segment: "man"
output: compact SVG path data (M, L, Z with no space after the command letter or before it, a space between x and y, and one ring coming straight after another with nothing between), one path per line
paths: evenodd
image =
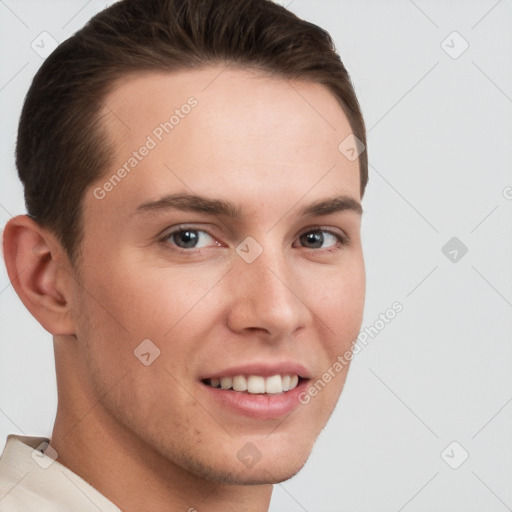
M4 231L4 253L9 278L25 306L53 337L58 385L58 410L51 438L9 436L0 464L0 510L204 511L268 511L273 484L293 477L306 462L314 442L332 412L345 382L350 356L340 362L340 354L349 354L360 328L364 306L365 276L360 234L361 201L368 178L364 123L350 80L326 32L267 0L122 0L94 17L82 30L60 45L39 70L28 93L19 125L16 164L24 187L28 213L9 220Z

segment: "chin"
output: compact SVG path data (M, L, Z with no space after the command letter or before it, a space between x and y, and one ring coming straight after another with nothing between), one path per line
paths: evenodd
M266 446L264 441L255 441L261 448L260 452L251 441L236 443L243 448L225 450L212 460L211 456L206 460L196 456L180 460L179 464L190 473L195 476L218 484L237 485L254 485L275 484L288 480L297 474L306 463L311 453L312 445L309 440L301 446L297 444L290 445L285 449L274 446L272 442Z
M237 466L229 468L203 464L197 461L188 461L187 467L188 471L198 477L218 484L235 485L258 485L275 484L286 481L294 476L300 471L307 461L307 456L304 460L298 461L281 461L277 462L271 461L260 461L250 468L241 468Z
M286 467L276 467L272 465L268 467L262 467L256 472L252 474L241 475L239 484L246 485L277 484L290 479L300 472L307 460L307 457L306 459L297 464L286 464Z

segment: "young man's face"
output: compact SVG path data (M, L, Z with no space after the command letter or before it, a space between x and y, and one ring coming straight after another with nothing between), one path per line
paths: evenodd
M310 204L345 196L345 205L360 201L359 164L344 157L337 147L352 131L334 96L323 86L268 77L252 71L214 67L171 74L151 74L127 78L104 100L104 123L114 150L114 160L107 173L87 190L84 199L84 234L80 284L75 287L74 315L79 357L73 370L79 373L85 395L103 399L100 406L115 421L103 423L102 428L117 429L174 464L202 477L233 483L277 482L290 477L304 465L314 442L332 412L344 384L348 368L339 372L305 405L299 399L350 348L360 329L364 304L365 277L360 235L360 214L352 208L302 215ZM186 199L180 205L141 206L176 195L198 195L210 201L231 202L234 212L185 209ZM249 375L249 392L211 387L209 379ZM296 389L279 392L283 378L262 379L274 375L291 376L291 384L300 376ZM104 184L117 172L115 186ZM263 384L273 393L261 394ZM243 387L243 377L232 381Z

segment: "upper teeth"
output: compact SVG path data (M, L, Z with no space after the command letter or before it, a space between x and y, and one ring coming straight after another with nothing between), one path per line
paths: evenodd
M212 387L220 387L225 390L232 389L236 391L246 391L250 393L257 394L265 393L274 394L294 389L298 385L299 377L296 375L275 375L268 377L253 375L247 376L239 375L232 377L213 378L208 380Z

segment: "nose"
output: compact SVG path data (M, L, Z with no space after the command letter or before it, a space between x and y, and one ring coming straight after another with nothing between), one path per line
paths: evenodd
M259 331L266 340L278 340L291 335L301 328L307 325L312 315L307 303L300 277L295 270L282 249L264 249L262 253L254 262L248 263L241 258L237 258L233 269L229 274L229 293L231 300L228 315L228 325L231 330L238 333Z

